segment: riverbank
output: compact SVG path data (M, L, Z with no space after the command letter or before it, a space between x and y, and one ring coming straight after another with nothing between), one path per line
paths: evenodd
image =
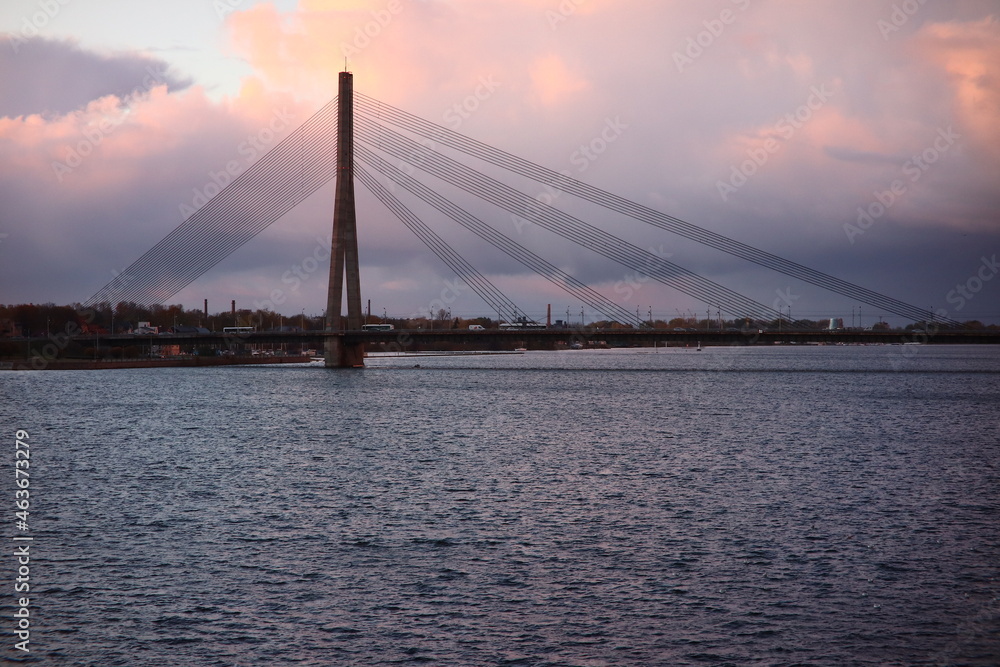
M94 370L140 368L228 366L233 365L256 365L309 363L313 359L308 356L239 356L187 356L159 359L97 360L67 359L43 360L42 365L35 360L0 361L0 371L5 370L21 371L28 370Z

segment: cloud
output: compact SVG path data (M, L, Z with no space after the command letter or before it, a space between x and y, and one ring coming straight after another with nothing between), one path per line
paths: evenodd
M73 47L74 57L93 86L79 88L61 97L55 91L46 93L59 103L22 105L47 111L0 118L0 199L5 202L0 219L0 233L6 234L0 247L0 283L5 301L83 301L173 229L223 181L239 175L311 113L289 98L265 92L249 81L239 99L212 100L198 86L172 85L179 77L141 81L143 71L165 72L165 62L128 55L96 56ZM278 246L299 235L294 233L276 242ZM116 86L121 95L103 93ZM52 46L35 40L31 46ZM97 97L86 100L88 89Z
M168 64L162 60L134 53L101 54L83 49L71 40L58 40L39 37L24 38L16 35L2 35L0 39L0 79L3 83L3 93L0 97L0 116L13 117L35 114L57 116L85 107L94 100L110 95L123 99L147 92L160 84L175 92L187 88L193 82L170 71Z
M885 155L880 153L836 146L823 146L824 152L832 158L838 160L865 164L886 165L894 165L901 166L906 160L905 156L895 155Z
M1000 60L1000 21L992 15L977 21L950 21L927 24L913 39L913 48L922 60L946 74L952 93L948 97L957 122L961 124L979 150L997 155L1000 150L1000 128L997 123L1000 116L1000 80L995 69Z
M989 67L1000 60L1000 27L985 3L924 6L903 29L884 38L876 22L892 13L891 0L808 3L726 2L711 6L688 2L499 0L477 2L365 0L342 2L303 0L290 12L262 3L226 14L224 28L230 55L244 60L251 72L233 98L215 99L180 74L143 89L144 67L168 63L133 54L103 54L53 40L32 43L71 74L56 80L32 65L14 75L0 106L0 166L1 232L0 300L71 301L87 297L181 222L180 205L190 205L229 161L249 166L239 147L266 127L276 110L287 109L298 124L333 96L346 55L359 91L633 200L811 266L922 305L974 269L984 248L1000 248L997 184L1000 178L1000 82ZM189 303L265 300L273 289L285 289L287 313L323 309L323 280L309 278L292 294L280 278L308 258L330 225L332 193L323 190L178 296ZM401 314L436 296L448 272L358 186L365 293ZM644 248L665 248L677 263L767 303L795 281L629 220L575 204L567 194L556 202ZM469 202L473 212L616 299L614 288L629 270L566 244L541 229L514 226L508 213ZM537 286L521 298L542 309L550 287L429 212L427 221L453 241L464 255L510 287ZM906 191L852 244L844 229L898 179ZM642 289L642 310L704 309L704 305L652 283ZM816 311L851 308L843 298L809 292ZM673 57L692 41L702 49L680 72ZM926 170L904 171L909 160L938 152ZM78 165L61 174L52 166L86 151ZM624 127L611 143L602 134L612 120ZM533 197L546 188L511 179ZM55 84L77 74L87 87ZM957 138L944 149L939 137L950 128ZM735 188L723 200L718 183ZM744 182L733 186L734 168ZM468 310L482 309L470 296Z
M543 55L531 65L529 72L535 95L546 106L554 106L565 103L573 98L575 94L588 90L591 86L586 79L572 72L569 67L558 55Z

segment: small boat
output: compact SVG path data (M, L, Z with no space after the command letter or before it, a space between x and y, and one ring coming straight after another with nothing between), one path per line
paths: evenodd
M526 352L527 350L528 349L523 347L522 347L515 348L514 352Z

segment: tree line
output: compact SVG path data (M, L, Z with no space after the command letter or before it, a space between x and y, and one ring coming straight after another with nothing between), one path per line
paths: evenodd
M102 334L128 333L145 321L164 332L176 326L201 327L214 332L232 326L251 326L259 331L282 330L321 330L325 328L325 316L304 313L288 316L265 309L231 309L207 314L201 309L185 309L181 304L163 305L144 305L133 302L121 302L113 307L109 302L86 307L81 304L58 305L53 303L0 305L0 337L45 337L71 329ZM644 325L655 329L716 330L720 329L813 330L828 328L829 320L762 321L737 318L727 320L686 318L648 320ZM366 323L391 323L398 329L465 329L472 324L494 329L500 322L488 317L470 318L452 317L449 311L442 310L433 317L369 317ZM601 320L582 324L569 322L567 328L632 328L633 325ZM875 323L874 330L918 331L928 329L928 322L915 322L902 327L892 327L884 323ZM961 330L999 330L997 324L985 325L976 319L961 324ZM944 330L939 324L931 323L933 329Z

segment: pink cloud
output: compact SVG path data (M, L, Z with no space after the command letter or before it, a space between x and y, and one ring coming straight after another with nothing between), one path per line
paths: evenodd
M997 77L997 69L1000 65L1000 21L991 15L979 21L932 23L926 25L914 38L914 48L923 59L946 73L953 92L952 103L956 118L977 148L996 155L1000 152L1000 81Z
M154 88L133 99L105 94L72 113L0 119L1 170L7 210L27 221L3 246L29 241L40 253L52 237L64 242L63 258L76 253L103 257L102 275L129 263L181 221L180 210L231 160L247 165L239 146L269 124L276 111L287 110L293 128L334 95L346 53L360 91L449 126L449 111L475 97L474 112L462 116L459 131L701 224L745 238L748 220L761 220L751 233L780 246L797 242L804 218L838 233L845 216L898 176L902 159L924 149L940 127L953 124L964 140L887 216L897 224L948 230L995 228L1000 102L990 64L1000 59L995 19L925 21L884 41L874 23L889 3L812 3L807 7L767 2L751 3L726 27L682 73L671 57L721 11L689 2L600 1L561 4L543 0L463 2L366 0L334 1L304 0L288 13L264 3L230 13L225 22L231 53L245 60L251 70L234 97L214 99L202 88ZM398 272L423 250L396 233L392 217L377 211L367 223L365 261L387 286L414 286ZM329 202L323 200L267 240L274 247L301 240L288 262L299 261L329 224ZM780 143L750 183L728 202L720 201L714 183L771 139ZM628 129L580 174L571 157L617 117ZM806 102L812 86L827 85L835 93L787 138L775 126ZM85 158L60 180L52 167L105 127ZM663 236L639 230L642 245L665 243ZM622 271L612 266L593 277L614 282ZM44 214L40 213L22 192L44 200ZM98 248L112 240L122 249L110 254ZM492 82L488 94L475 96L485 79ZM524 238L544 243L544 235L528 231ZM218 282L227 291L248 280ZM578 262L586 274L594 263ZM93 276L92 266L75 275Z

